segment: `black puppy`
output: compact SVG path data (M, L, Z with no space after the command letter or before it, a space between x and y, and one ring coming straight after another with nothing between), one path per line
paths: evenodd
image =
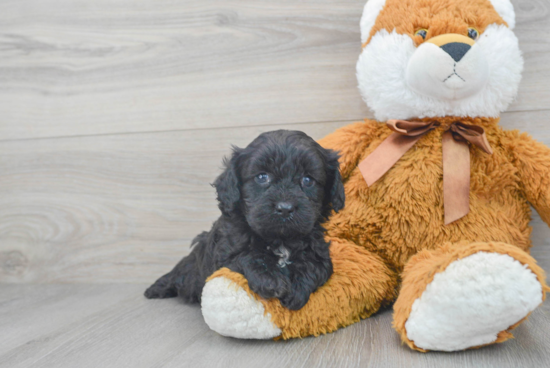
M262 134L244 149L235 148L230 160L225 161L225 170L214 182L222 215L214 224L210 231L199 234L192 242L193 251L178 263L173 270L156 281L145 293L146 298L166 298L179 296L187 302L199 303L206 278L221 267L226 267L245 276L252 291L264 298L278 298L285 307L295 310L302 308L307 302L311 293L326 282L332 273L332 264L329 254L329 245L324 239L322 224L333 210L337 211L343 208L345 196L339 169L338 153L323 148L303 132L279 130Z

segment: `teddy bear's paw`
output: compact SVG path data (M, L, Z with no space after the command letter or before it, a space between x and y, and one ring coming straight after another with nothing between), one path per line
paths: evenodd
M511 335L504 332L527 316L543 301L542 287L535 274L525 265L506 254L479 252L467 257L454 261L443 272L436 274L421 296L414 301L411 312L405 325L407 336L419 348L428 350L451 351L461 350L502 341Z
M216 277L206 283L202 293L201 303L202 313L205 321L211 329L224 336L247 339L269 339L280 335L281 331L271 320L271 315L265 312L263 304L256 300L243 289L226 277Z

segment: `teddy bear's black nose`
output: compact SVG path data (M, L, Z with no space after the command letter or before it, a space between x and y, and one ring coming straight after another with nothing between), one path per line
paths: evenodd
M294 205L288 202L279 202L276 206L276 213L281 216L285 218L289 217L294 211Z
M458 63L471 48L471 46L465 43L459 42L452 42L441 46L441 50L442 49L447 53Z

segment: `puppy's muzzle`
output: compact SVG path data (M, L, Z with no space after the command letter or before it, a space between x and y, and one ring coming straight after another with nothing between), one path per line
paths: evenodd
M474 39L458 34L445 34L443 35L437 36L426 41L440 47L444 51L448 54L458 63L462 59L475 43Z

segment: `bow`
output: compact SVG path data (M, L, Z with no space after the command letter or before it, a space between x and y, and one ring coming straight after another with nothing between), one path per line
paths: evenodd
M488 142L483 128L475 125L469 125L458 121L451 124L442 136L443 166L443 180L445 223L447 225L467 215L469 211L470 167L470 157L468 143L472 144L489 154L494 153ZM397 120L389 120L386 124L394 132L385 140L364 160L359 164L359 168L368 186L372 185L386 173L423 135L441 125L437 121L428 122Z

